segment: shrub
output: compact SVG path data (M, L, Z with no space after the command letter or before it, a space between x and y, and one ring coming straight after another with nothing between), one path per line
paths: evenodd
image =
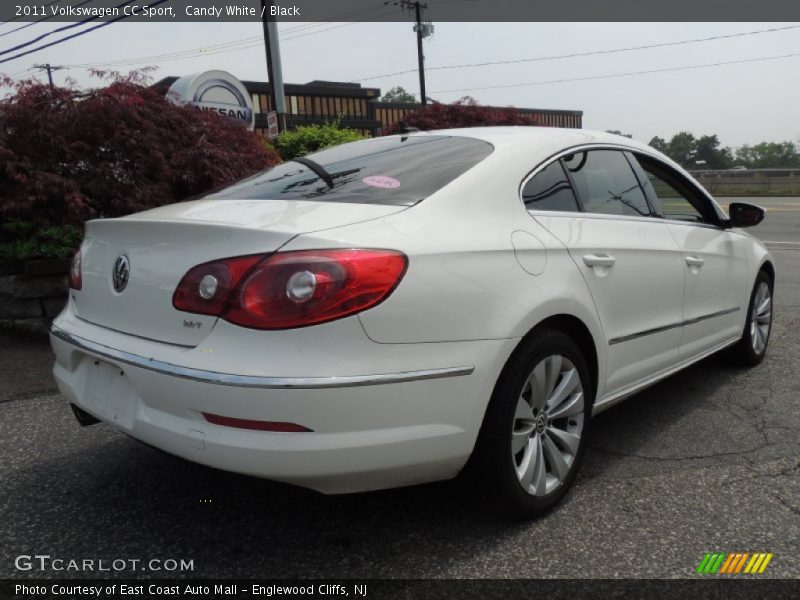
M471 97L465 97L450 104L432 103L405 116L404 121L410 126L423 130L500 125L538 125L538 118L534 115L523 113L512 107L504 108L481 106ZM399 123L384 130L381 135L391 135L399 132Z
M3 224L0 228L0 260L11 259L42 258L54 258L65 259L70 258L80 243L83 236L83 229L77 225L61 224L42 225L29 221L14 220Z
M100 217L115 217L181 200L244 177L279 161L279 156L265 148L258 136L237 123L213 113L173 105L158 91L146 85L141 76L135 73L123 78L117 75L103 87L84 92L71 87L54 88L31 81L16 83L7 78L0 81L15 90L0 103L0 219L10 226L3 226L2 254L25 258L31 255L64 255L63 245L72 244L85 219Z
M303 156L321 149L345 143L364 139L364 136L355 130L340 128L338 121L321 125L300 126L295 130L281 132L275 143L276 149L286 161L298 156Z

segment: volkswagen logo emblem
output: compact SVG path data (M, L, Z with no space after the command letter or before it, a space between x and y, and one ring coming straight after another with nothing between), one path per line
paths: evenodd
M121 293L126 288L130 274L130 261L126 255L123 254L118 256L114 264L112 276L112 281L114 289L117 293Z

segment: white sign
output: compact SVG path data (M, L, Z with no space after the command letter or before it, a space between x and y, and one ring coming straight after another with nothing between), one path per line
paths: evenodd
M277 112L272 111L267 114L268 135L269 139L276 139L279 135L279 129Z
M212 111L245 124L250 130L254 130L254 112L251 98L249 93L241 82L227 71L213 70L178 78L171 86L166 95L167 99L177 105L188 105L204 111Z

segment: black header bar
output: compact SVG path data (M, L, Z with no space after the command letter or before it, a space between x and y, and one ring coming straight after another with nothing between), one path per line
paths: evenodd
M428 0L423 3L423 20L435 22L707 22L800 21L800 2L795 0L584 0L554 1L550 0ZM4 0L0 4L0 21L24 23L41 21L54 22L100 22L111 21L144 22L256 22L262 19L262 0ZM280 22L335 22L368 21L376 22L413 21L414 12L404 8L398 0L283 0L268 2L272 7L272 17Z

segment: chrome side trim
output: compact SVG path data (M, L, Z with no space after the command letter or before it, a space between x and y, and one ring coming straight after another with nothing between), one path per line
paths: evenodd
M704 320L728 314L739 311L741 307L735 307L723 310L713 313L690 319L684 321L684 325L688 325L703 321Z
M611 339L609 340L608 344L613 345L636 339L658 333L681 327L685 324L683 322L676 323L649 329Z
M268 377L222 373L181 366L114 349L70 333L53 326L50 331L52 335L92 355L135 366L159 373L190 380L219 385L269 389L311 389L340 388L386 384L471 375L474 371L474 366L444 368L381 374L334 377Z
M613 345L661 332L687 325L691 325L709 319L739 311L741 307L734 307L686 320L676 323L645 330L631 334L610 339L608 344Z

